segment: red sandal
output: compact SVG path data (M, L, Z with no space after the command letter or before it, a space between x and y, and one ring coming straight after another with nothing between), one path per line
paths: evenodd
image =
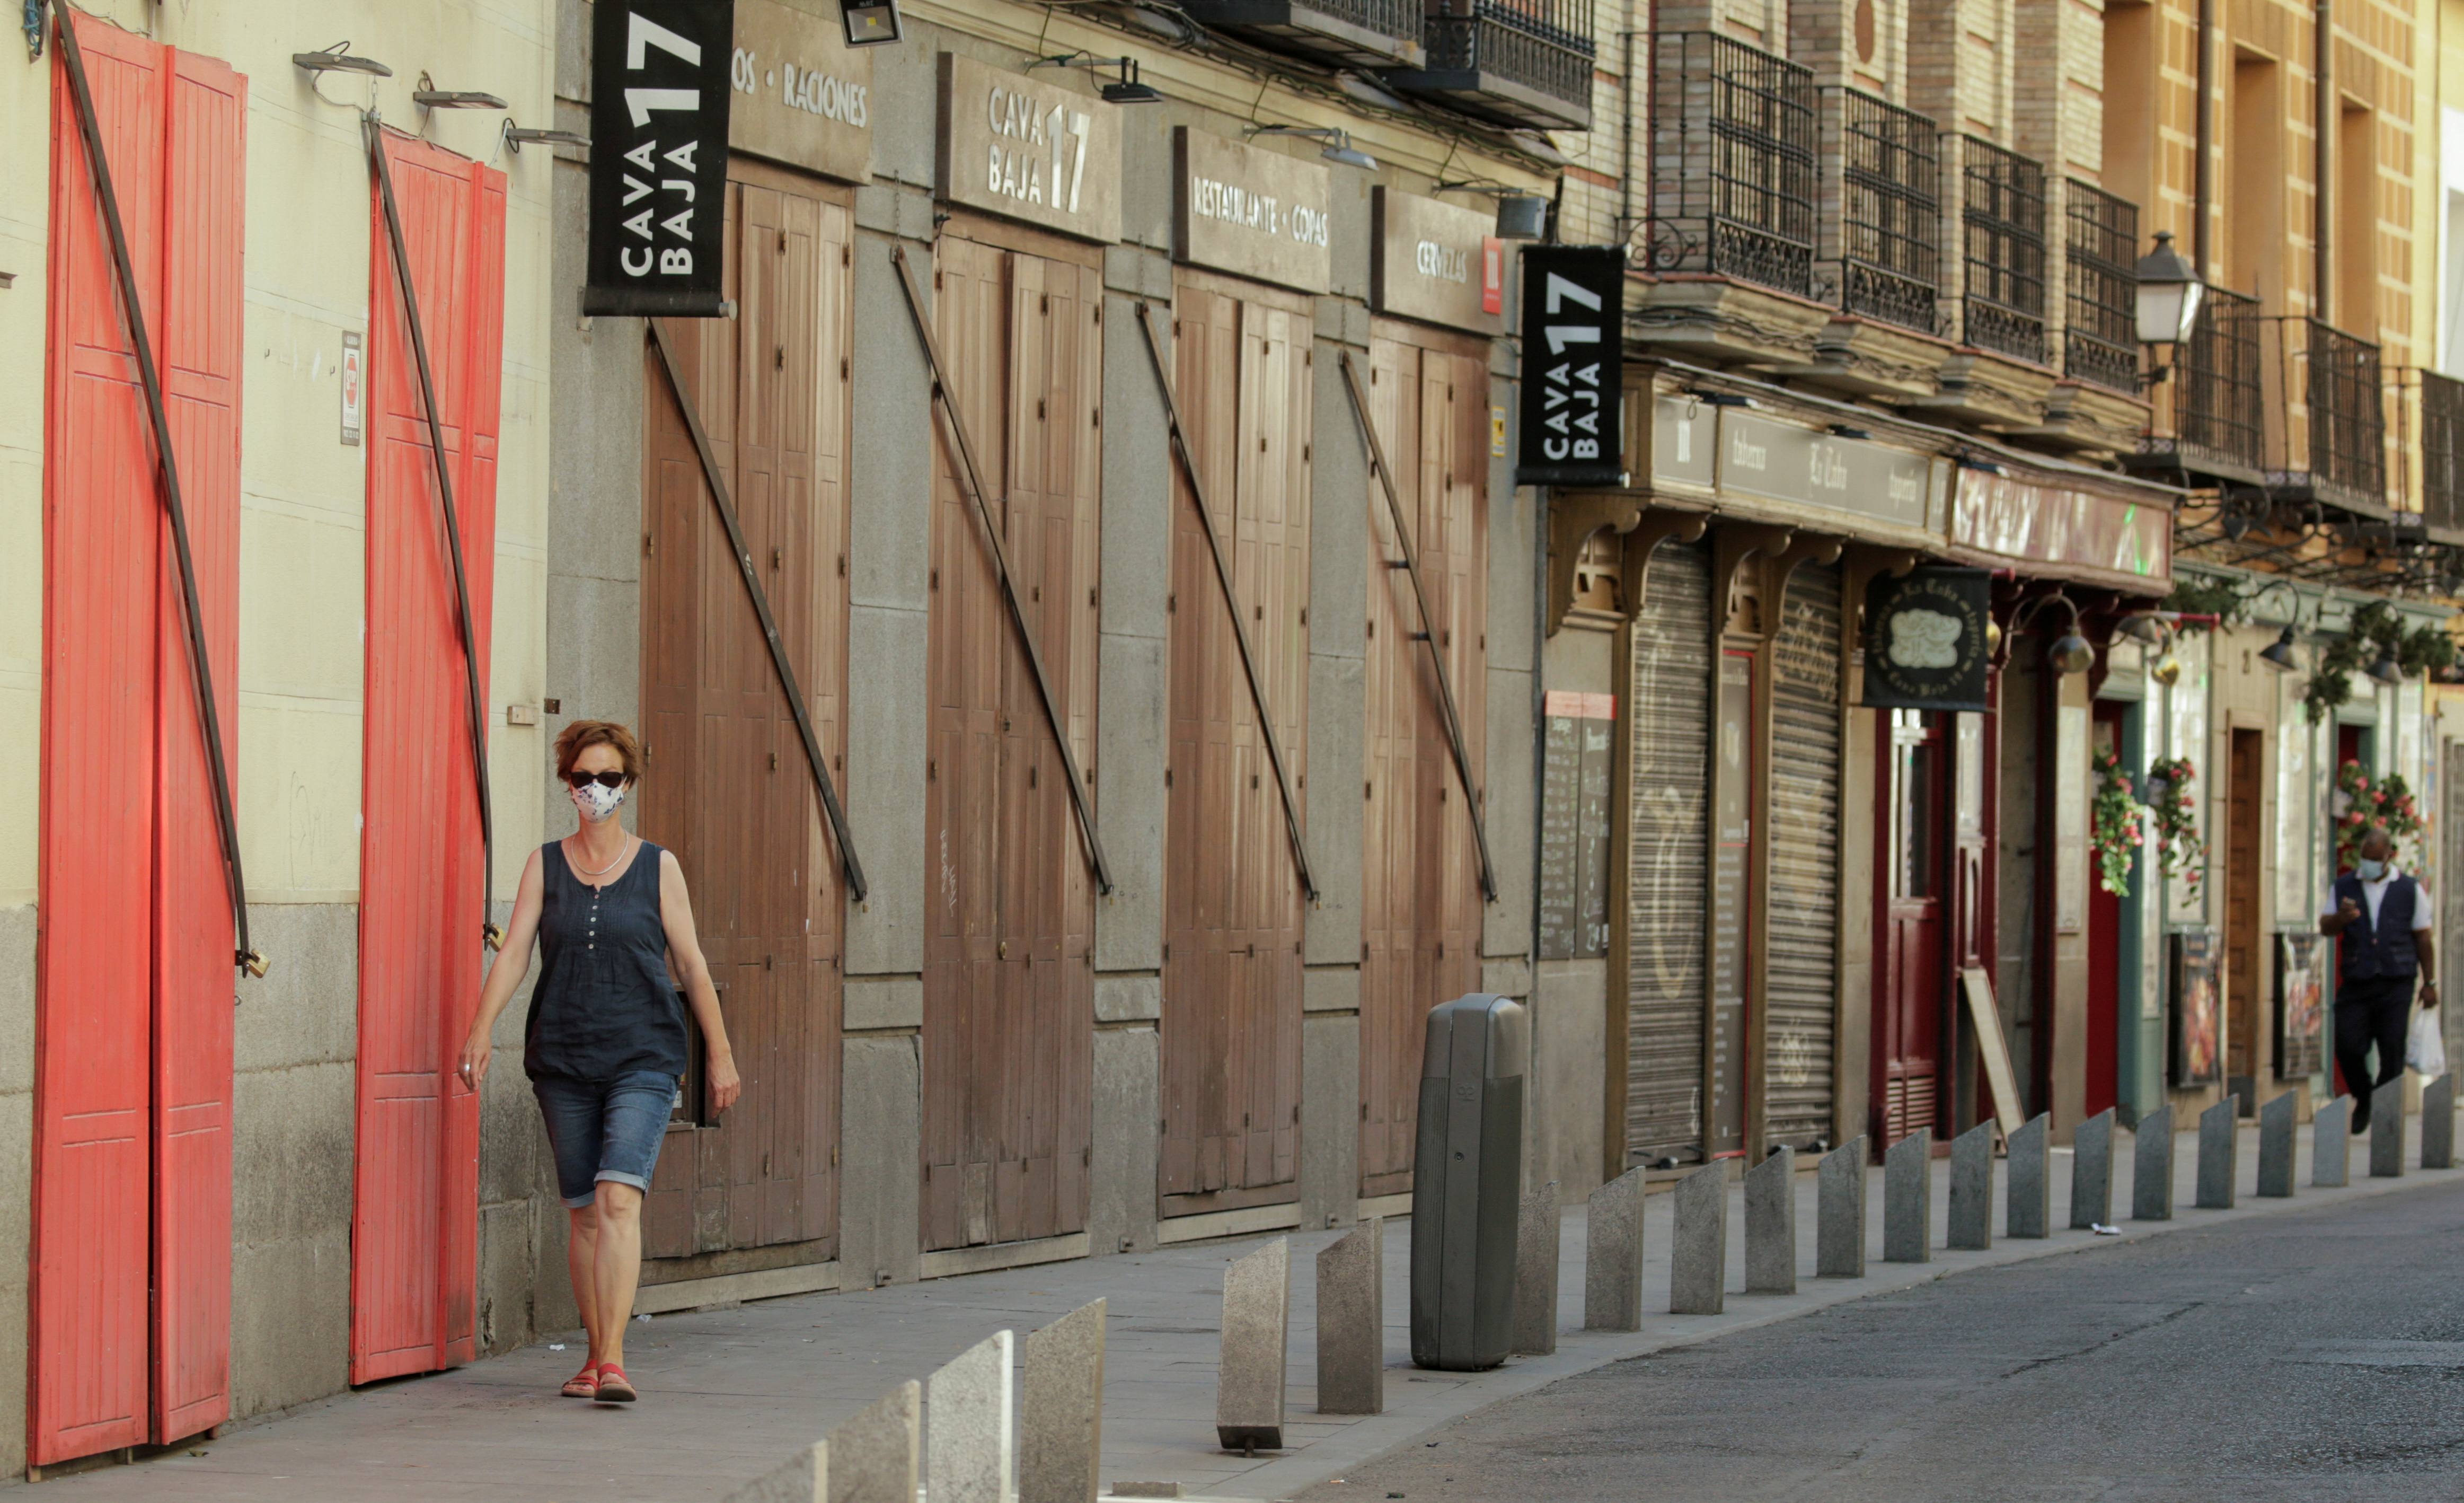
M613 1362L605 1362L600 1365L594 1400L602 1404L632 1403L639 1397L621 1367Z
M598 1364L585 1362L583 1368L572 1378L567 1380L560 1390L561 1396L588 1399L595 1398L598 1390Z

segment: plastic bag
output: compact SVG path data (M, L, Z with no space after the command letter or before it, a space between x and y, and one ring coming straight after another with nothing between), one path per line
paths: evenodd
M2408 1038L2407 1062L2409 1068L2429 1079L2434 1079L2446 1073L2447 1068L2439 1013L2433 1009L2417 1009L2412 1018Z

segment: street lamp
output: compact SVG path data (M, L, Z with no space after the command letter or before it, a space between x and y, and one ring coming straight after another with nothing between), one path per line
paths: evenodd
M1331 127L1306 127L1287 125L1248 126L1243 134L1252 138L1265 135L1304 137L1324 140L1330 143L1320 153L1325 160L1365 170L1376 170L1378 166L1374 157L1353 147L1349 131Z
M2150 344L2174 344L2188 340L2193 331L2206 289L2195 269L2173 249L2170 232L2157 232L2155 248L2135 266L2137 332L2140 343Z
M2281 629L2277 641L2257 653L2258 658L2272 669L2281 672L2296 672L2300 666L2298 649L2298 631L2301 602L2300 593L2290 582L2277 578L2263 584L2259 589L2241 599L2238 609L2246 613L2260 600L2280 589L2293 598L2292 617Z
M2065 595L2055 593L2026 601L2013 614L2012 631L2016 632L2048 605L2057 605L2067 609L2069 620L2063 631L2047 649L2047 662L2058 675L2068 675L2084 672L2093 666L2095 659L2094 648L2079 630L2080 614L2078 606Z

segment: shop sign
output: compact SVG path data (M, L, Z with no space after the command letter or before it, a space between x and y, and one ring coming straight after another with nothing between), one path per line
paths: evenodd
M735 10L733 0L599 0L593 19L593 97L587 270L582 311L586 315L716 317L723 313L722 274Z
M1179 260L1311 294L1324 294L1331 287L1332 175L1325 166L1182 126L1175 130L1175 253Z
M1922 566L1903 576L1878 575L1867 587L1863 704L1870 707L1987 712L1991 570L1966 567Z
M1485 335L1502 333L1503 243L1492 236L1493 217L1469 209L1380 187L1373 189L1372 306L1378 312Z
M1523 367L1516 484L1623 487L1622 303L1625 275L1624 254L1619 247L1531 246L1521 252Z
M729 142L737 150L850 181L863 181L870 171L870 50L847 47L842 29L774 0L738 0L730 79L736 98L730 120Z
M1957 547L2017 563L2066 566L2087 576L2148 586L2147 593L2162 594L2169 581L2173 511L2159 501L2074 487L2046 484L1976 470L1961 471L1950 542Z
M1044 78L1007 72L965 56L944 53L941 61L938 191L944 201L1097 242L1113 242L1120 236L1120 108Z
M1910 530L1943 533L1944 499L1934 483L1931 458L1865 440L1831 435L1728 408L1721 411L1717 475L1721 490L1852 514Z

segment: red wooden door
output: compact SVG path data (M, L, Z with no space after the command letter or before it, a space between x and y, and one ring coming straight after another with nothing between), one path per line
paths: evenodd
M2101 877L2101 865L2091 851L2089 868L2087 1012L2085 1022L2084 1114L2090 1117L2118 1104L2122 983L2121 968L2123 924L2137 921L2138 908L2106 889ZM2096 753L2120 755L2123 741L2126 705L2116 701L2096 701L2091 740Z
M370 423L366 501L367 575L357 1131L350 1381L360 1382L467 1361L474 1353L477 1098L453 1077L451 1067L476 1003L482 969L482 853L454 586L428 429L381 205L371 203ZM433 374L459 522L484 704L490 636L503 283L504 178L493 169L389 131L385 140Z
M1879 1151L1917 1129L1936 1125L1944 1052L1943 1010L1947 993L1945 943L1949 915L1947 830L1949 746L1940 719L1915 711L1879 711L1884 752L1878 768L1880 807L1884 821L1876 887L1881 931L1872 1044L1874 1148Z
M45 491L45 611L30 1439L34 1465L198 1433L228 1416L232 934L173 550L133 349L66 75L54 87L53 218ZM225 66L75 16L173 431L225 753L233 750L245 80Z

